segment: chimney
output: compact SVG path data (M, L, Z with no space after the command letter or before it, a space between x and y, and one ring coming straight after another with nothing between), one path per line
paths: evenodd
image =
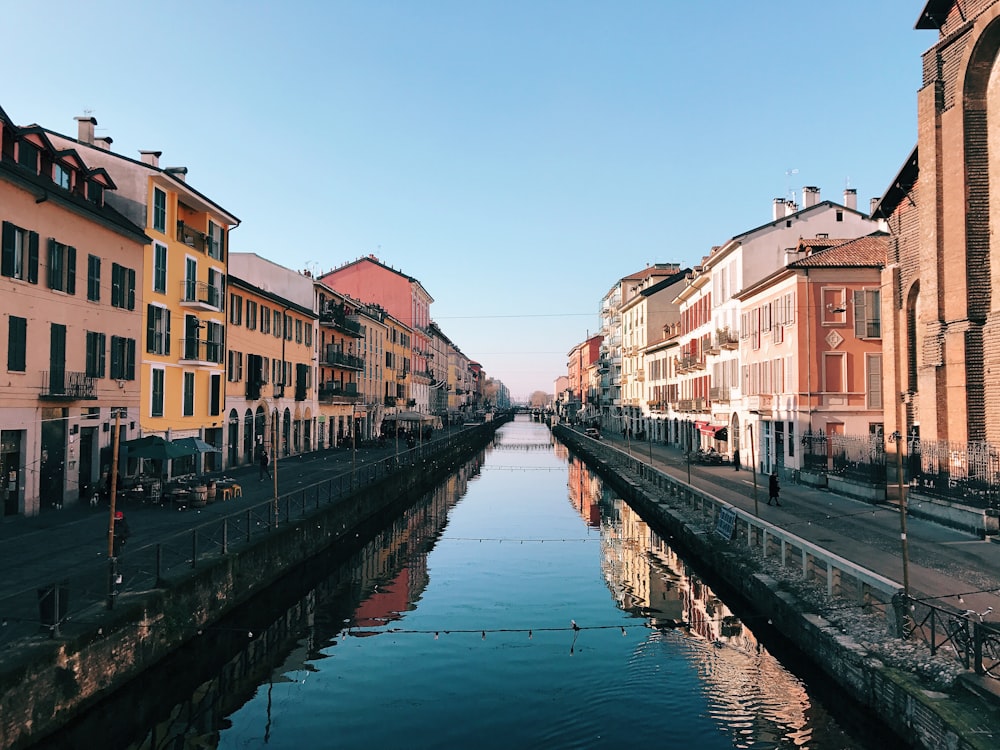
M188 172L188 167L167 167L164 171L169 174L175 177L181 181L186 183L186 176Z
M94 139L94 145L104 150L109 151L111 150L111 145L113 142L113 138L106 136L104 137L99 137Z
M785 203L785 216L790 216L794 214L799 210L798 206L795 202L791 200L787 200Z
M87 144L94 144L94 130L97 122L96 118L88 116L79 116L75 117L78 123L78 141Z
M872 197L870 200L870 204L869 215L874 214L876 208L881 200L881 197Z
M155 167L159 167L159 158L162 154L162 151L141 150L139 151L142 163Z
M853 210L857 210L857 190L852 188L848 188L844 190L844 206Z
M817 205L820 199L820 191L818 187L812 186L803 186L803 208L808 208Z
M786 201L782 198L775 198L773 202L773 220L777 220L781 218L785 215L785 207Z

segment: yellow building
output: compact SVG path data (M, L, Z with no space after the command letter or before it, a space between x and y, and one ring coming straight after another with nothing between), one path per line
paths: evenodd
M88 162L106 169L119 187L116 195L109 195L107 202L143 228L152 242L146 246L141 284L143 289L143 335L138 349L140 358L140 428L143 435L157 434L172 439L194 435L221 449L223 445L223 379L225 372L225 289L229 230L240 223L237 218L187 184L187 167L160 168L160 151L141 151L141 161L110 152L110 139L94 139L95 118L78 116L78 137L74 139L49 132L53 141L78 149ZM200 469L201 456L173 461L172 474ZM221 469L221 453L207 453L205 469ZM122 281L112 279L112 294Z
M227 428L225 453L227 465L249 464L256 459L261 448L266 447L273 458L310 451L317 447L316 329L317 319L312 306L312 279L251 253L233 253L230 257L227 374L226 394Z

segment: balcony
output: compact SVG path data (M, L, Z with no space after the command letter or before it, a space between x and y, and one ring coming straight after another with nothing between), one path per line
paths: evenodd
M391 396L385 396L383 400L384 406L391 407L395 407L398 401L397 397Z
M220 289L205 282L198 282L190 280L180 281L181 287L180 303L184 308L212 311L218 311L222 309L222 294Z
M210 258L221 259L222 256L220 244L217 240L202 232L193 228L182 221L177 221L177 241L195 250L207 254Z
M326 345L321 364L325 365L337 367L345 369L360 371L364 369L365 364L363 359L352 354L345 353L336 345Z
M396 371L396 376L397 380L405 380L408 376L410 372L409 368L401 368Z
M638 382L645 382L645 371L640 370L635 373L635 380Z
M716 342L718 347L722 349L731 350L737 349L739 346L739 341L737 335L727 329L719 329L716 334Z
M359 394L356 383L346 383L342 384L331 381L320 385L318 395L319 401L323 403L357 403L361 398L361 394Z
M704 358L693 356L679 357L677 363L677 371L680 373L690 372L700 370L704 370L705 366Z
M63 370L54 370L50 371L42 371L42 385L39 397L43 399L73 401L74 400L97 400L96 379L81 372L67 372Z
M362 324L357 316L348 316L345 311L339 307L328 307L320 312L319 317L319 322L321 326L331 327L344 333L356 338L363 338L364 334Z
M730 402L730 396L731 390L729 386L714 386L710 388L710 401L718 403L726 403Z
M223 345L217 342L202 340L195 338L186 338L181 340L182 354L180 362L183 364L206 365L220 364L223 360Z

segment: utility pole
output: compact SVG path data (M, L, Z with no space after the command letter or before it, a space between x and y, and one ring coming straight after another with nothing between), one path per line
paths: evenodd
M889 437L889 441L895 444L899 501L901 550L902 556L903 588L904 596L909 597L908 555L906 487L903 474L903 451L907 438L898 431L894 431Z
M278 427L279 412L275 408L272 424L272 452L273 458L272 462L273 492L274 525L276 529L279 524L278 483L278 460L280 451L278 441L279 432Z
M121 414L119 407L113 407L115 414L115 431L112 443L112 464L110 480L108 546L109 570L107 609L114 609L119 580L118 565L114 540L118 468L119 463Z
M755 511L755 515L759 516L759 514L757 480L757 473L756 471L757 465L755 453L752 423L747 425L750 442L750 448L752 468L753 484L753 492Z

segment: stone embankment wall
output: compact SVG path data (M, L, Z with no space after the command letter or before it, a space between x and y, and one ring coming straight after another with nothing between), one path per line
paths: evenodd
M744 598L751 607L769 620L780 633L812 659L848 696L867 709L912 747L959 750L994 747L991 733L981 731L986 712L976 699L964 694L946 694L929 688L918 676L890 666L824 617L775 577L762 570L753 557L740 552L736 545L692 522L677 496L664 497L662 489L623 469L621 464L604 459L603 450L590 450L592 442L559 425L552 430L623 496L660 534L670 539L671 545L727 583Z
M449 475L455 466L484 449L504 420L495 420L467 433L469 442L425 455L423 462L390 475L335 504L321 507L300 519L279 525L272 533L249 546L215 558L207 558L185 576L165 581L162 588L122 598L114 610L96 610L86 621L65 627L60 640L45 640L18 646L18 653L5 655L0 680L0 747L15 750L37 744L105 696L117 690L197 636L199 628L208 627L294 568L353 534L360 525L381 517L386 523Z

